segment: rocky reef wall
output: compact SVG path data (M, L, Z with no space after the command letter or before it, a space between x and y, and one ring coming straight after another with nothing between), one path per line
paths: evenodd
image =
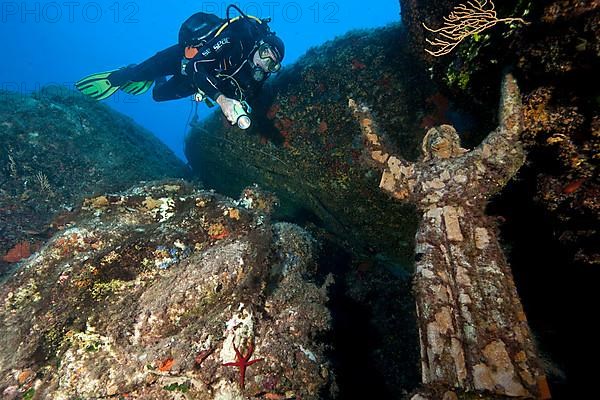
M277 399L321 399L333 394L335 377L325 356L324 334L330 329L331 317L326 307L329 278L316 279L316 242L307 232L289 223L271 224L269 217L274 198L254 187L246 189L238 201L199 189L179 180L146 183L121 192L87 198L71 221L34 255L22 263L20 270L0 287L0 391L3 399L129 398L134 399L244 399L250 397Z
M112 190L123 190L140 181L172 177L184 177L187 172L185 165L158 139L128 118L113 111L105 105L94 102L77 93L58 87L49 87L30 95L0 91L0 275L16 262L31 255L82 201L83 197Z

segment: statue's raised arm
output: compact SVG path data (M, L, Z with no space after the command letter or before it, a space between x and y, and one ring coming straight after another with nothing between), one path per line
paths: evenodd
M481 144L468 155L472 162L480 163L479 168L481 180L485 182L488 197L500 190L516 173L525 161L525 153L520 138L523 127L522 106L520 92L516 81L511 74L506 74L503 80L501 88L501 98L499 108L499 126L487 136Z
M413 193L414 186L416 182L414 164L406 161L400 157L395 155L391 155L386 147L382 137L377 128L374 120L368 107L364 105L359 105L353 99L349 99L349 106L353 113L355 119L359 122L363 138L365 155L367 162L382 171L382 175L379 187L397 199L403 199L411 197Z

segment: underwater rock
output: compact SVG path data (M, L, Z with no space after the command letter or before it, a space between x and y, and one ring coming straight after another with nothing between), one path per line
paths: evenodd
M408 270L412 264L412 247L417 221L413 208L389 201L377 188L377 176L361 163L360 134L346 106L348 95L372 105L375 112L383 116L381 125L402 149L402 154L409 159L417 158L420 141L427 130L419 125L425 117L426 100L434 91L413 65L413 61L405 46L405 34L401 27L392 26L371 31L355 31L310 50L296 63L280 73L258 104L253 104L253 126L248 133L230 127L219 114L193 128L186 140L186 154L191 166L205 185L231 196L253 181L276 193L282 203L277 216L294 221L309 221L325 228L339 237L354 254L377 254Z
M163 181L137 186L120 193L87 198L72 222L55 235L0 287L0 392L7 396L60 399L124 397L134 399L242 399L250 397L319 399L335 378L324 355L325 345L316 338L330 328L326 283L320 286L314 283L315 261L315 242L303 229L288 223L271 224L265 208L253 206L273 204L274 198L255 187L247 188L239 201L194 188L182 181Z
M84 197L103 192L123 190L143 180L184 177L187 171L183 163L158 139L128 118L113 111L107 106L90 100L82 95L59 87L48 87L30 95L1 91L0 96L0 276L9 265L29 256L30 251L24 251L26 247L33 250L41 245L52 233L54 227L64 224L75 207Z

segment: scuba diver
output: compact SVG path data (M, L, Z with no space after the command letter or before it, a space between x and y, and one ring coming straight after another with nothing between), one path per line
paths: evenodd
M96 100L102 100L112 96L118 89L134 96L147 92L156 83L153 90L153 99L160 102L193 96L196 101L205 101L210 107L214 101L219 105L226 118L233 124L237 123L240 128L247 129L251 122L248 116L250 109L248 102L257 95L267 78L280 70L285 51L284 42L267 26L271 19L260 19L244 13L234 4L228 6L225 20L214 15L200 12L193 15L184 22L179 32L179 40L177 44L159 52L144 62L115 70L91 75L82 79L75 84L77 89ZM239 13L239 17L231 18L230 11L233 7Z

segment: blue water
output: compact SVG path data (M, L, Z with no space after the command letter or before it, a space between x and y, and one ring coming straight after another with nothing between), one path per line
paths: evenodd
M148 1L41 1L2 1L0 21L0 70L1 88L25 93L37 90L43 85L56 84L71 88L78 79L91 73L109 70L133 63L138 63L160 50L176 43L180 24L189 16L197 11L212 12L224 18L227 2L180 0L170 2L152 0ZM272 17L271 27L286 42L286 57L283 66L291 64L309 48L341 35L352 29L382 26L399 20L399 1L393 0L364 2L355 0L347 1L326 1L301 0L297 1L242 1L236 3L247 13L261 17ZM162 103L153 102L150 94L134 97L119 93L104 102L125 114L153 132L183 160L183 140L186 130L186 121L191 108L191 101L187 99ZM200 106L200 118L213 111Z

